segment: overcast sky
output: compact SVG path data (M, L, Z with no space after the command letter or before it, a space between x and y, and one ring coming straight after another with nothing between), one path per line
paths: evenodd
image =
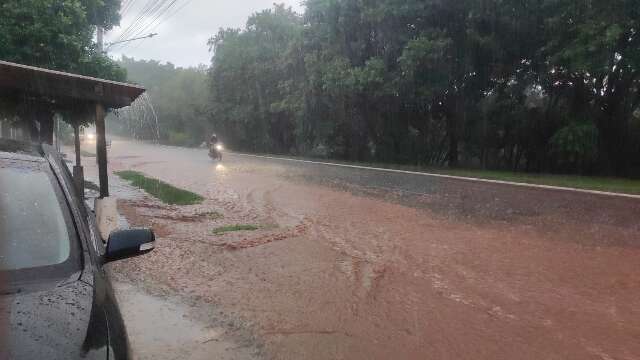
M178 66L186 67L201 64L209 65L211 56L208 51L207 40L221 28L234 27L243 27L248 17L253 13L273 6L274 2L283 3L301 13L303 8L300 4L301 0L197 0L175 0L175 5L140 35L146 35L152 30L159 34L154 38L132 42L126 45L115 45L109 49L109 55L118 58L123 54L138 59L153 59L165 62L171 62ZM162 3L162 0L123 0L123 16L120 27L115 28L105 35L105 39L107 43L115 40L136 20L146 4L151 3ZM149 24L154 17L143 19L136 24ZM173 13L182 7L181 11Z

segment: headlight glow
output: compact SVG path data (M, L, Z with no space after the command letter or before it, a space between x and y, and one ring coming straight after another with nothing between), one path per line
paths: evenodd
M88 139L90 140L94 140L95 138L95 134L91 133L87 135Z
M216 145L216 150L221 151L223 150L223 146L221 145Z

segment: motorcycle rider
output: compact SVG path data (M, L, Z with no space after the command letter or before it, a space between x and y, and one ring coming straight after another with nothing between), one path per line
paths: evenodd
M214 132L209 139L209 143L210 147L212 145L216 145L218 143L218 139L216 134Z
M208 141L209 153L209 155L213 158L220 160L222 159L221 148L217 135L215 134L216 133L212 134Z
M209 139L208 144L209 150L211 154L217 150L215 148L218 143L218 139L216 134L214 132Z

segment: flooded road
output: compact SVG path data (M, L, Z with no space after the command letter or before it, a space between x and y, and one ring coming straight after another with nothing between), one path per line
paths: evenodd
M120 211L133 226L152 226L158 235L157 250L148 256L117 264L116 270L132 282L166 288L196 302L225 319L220 329L228 334L252 333L252 345L261 349L260 357L283 359L640 359L640 200L437 178L258 158L228 153L222 163L211 162L205 151L114 141L110 154L110 170L133 169L197 193L207 198L200 206L167 206L149 197L123 199L119 203ZM255 225L259 229L215 235L213 230L222 225Z

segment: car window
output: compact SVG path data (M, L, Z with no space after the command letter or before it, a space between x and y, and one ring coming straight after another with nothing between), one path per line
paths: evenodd
M56 268L64 267L68 269L78 258L74 251L77 238L66 203L55 179L45 163L21 161L15 162L0 160L0 239L0 271L20 271L51 267Z

